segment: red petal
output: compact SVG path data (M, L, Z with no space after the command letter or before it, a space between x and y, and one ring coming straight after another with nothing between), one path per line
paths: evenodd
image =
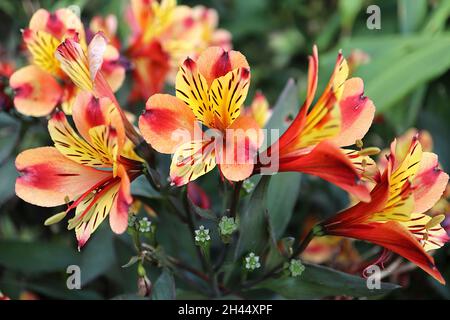
M427 254L415 237L404 227L400 223L393 221L385 223L358 224L341 229L336 228L329 234L353 238L370 242L379 245L396 253L411 261L433 277L442 284L445 284L445 281L440 273L437 269L433 258Z
M350 160L345 156L339 148L330 142L324 141L315 147L312 151L305 155L301 155L292 159L280 160L280 171L296 171L317 176L338 186L357 197L359 199L366 202L370 200L370 195L367 187L362 184L360 177Z

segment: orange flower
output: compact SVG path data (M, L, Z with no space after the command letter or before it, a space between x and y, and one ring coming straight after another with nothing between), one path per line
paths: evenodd
M318 60L317 47L313 48L313 56L309 58L308 84L306 100L292 123L277 141L259 157L260 161L257 166L255 172L271 173L278 171L296 171L315 175L331 182L349 192L365 202L371 198L367 189L361 182L361 178L370 173L375 166L374 162L364 153L348 149L340 149L339 146L347 146L362 138L368 130L374 117L375 108L371 100L364 96L364 88L363 81L359 78L352 78L347 80L348 72L347 63L340 52L330 80L323 93L311 109L309 108L313 101L318 81ZM278 161L277 165L273 163Z
M61 68L76 86L79 92L88 92L97 98L107 98L114 105L118 115L119 115L123 124L117 129L124 130L125 135L136 145L140 144L142 139L137 133L135 129L128 119L127 116L120 106L116 98L110 85L107 81L102 68L104 64L104 58L109 47L106 39L102 33L97 33L93 38L86 49L84 49L78 37L68 38L63 41L57 48L55 55L60 64Z
M97 98L86 92L82 92L77 95L73 112L73 117L78 133L72 128L63 112L56 112L49 121L48 129L55 146L30 149L19 154L16 160L16 168L21 174L16 183L16 194L25 201L40 206L50 207L68 204L67 210L47 220L46 224L55 223L64 218L68 212L75 208L75 215L69 222L69 229L75 229L79 248L81 248L109 213L111 229L116 233L125 232L128 221L128 209L132 202L130 191L130 182L142 173L142 161L133 151L133 144L125 137L120 115L112 102L106 98Z
M36 11L30 20L29 27L23 31L23 39L31 58L31 64L16 71L10 78L10 85L15 91L14 103L18 111L26 115L35 116L44 116L50 114L57 105L61 105L62 109L69 115L72 111L72 105L77 91L73 85L66 76L61 68L60 62L55 58L55 52L60 43L67 38L77 37L81 47L86 47L85 33L84 28L80 20L71 10L63 8L51 13L43 9ZM104 69L107 78L114 90L118 89L124 80L125 70L118 61L119 53L114 47L108 46L104 53L103 64L99 67Z
M215 10L206 8L202 6L190 7L182 5L177 5L176 0L132 0L127 13L127 17L132 30L132 34L128 54L134 66L133 76L136 83L131 99L146 99L151 95L162 91L165 81L172 80L180 62L187 56L195 57L210 45L217 45L229 50L231 37L228 31L217 29L218 16Z
M391 152L388 158L387 166L371 193L371 203L365 203L361 202L343 211L321 223L323 234L343 236L368 241L384 247L406 258L430 274L441 283L445 282L435 265L433 259L426 251L437 249L450 239L440 225L444 217L440 216L431 217L425 214L440 198L448 183L448 175L439 168L437 156L431 152L422 152L422 147L416 136L407 143L398 143L394 141L391 145Z
M226 51L218 47L211 47L203 52L196 62L190 58L186 59L180 68L176 79L176 97L164 94L153 95L147 102L144 114L140 117L139 126L145 140L161 153L174 154L171 165L170 174L173 183L178 186L183 185L210 171L218 164L223 175L229 180L236 181L246 179L253 171L255 155L262 142L262 132L258 125L252 118L241 115L242 106L247 95L250 79L250 71L247 61L241 53L234 51ZM196 121L211 129L204 133Z

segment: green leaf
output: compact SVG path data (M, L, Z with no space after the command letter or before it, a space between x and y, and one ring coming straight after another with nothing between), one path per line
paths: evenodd
M175 282L172 274L169 270L165 268L155 283L152 292L152 300L174 300L176 297Z
M398 101L413 91L418 87L446 72L450 66L450 61L447 57L450 47L450 33L444 33L434 36L424 35L402 36L390 35L386 36L360 37L345 40L337 46L348 56L352 49L357 48L369 54L371 61L357 69L356 75L362 78L365 83L366 93L374 102L378 113L383 113L396 106ZM321 74L329 74L335 61L338 48L321 57Z
M65 272L68 266L76 264L79 265L79 258L76 251L71 249L70 245L66 244L39 242L35 241L31 242L8 240L4 240L0 242L0 264L8 269L12 269L29 274L33 274L47 272Z
M237 259L243 254L250 251L257 253L261 251L265 246L268 240L268 222L265 213L267 211L266 206L267 193L271 176L263 176L256 187L250 199L246 209L240 216L239 233L239 238L235 253L235 259Z
M99 300L103 297L98 293L92 290L87 289L77 290L69 290L66 286L66 282L63 278L61 281L51 281L47 280L40 283L35 283L27 284L27 289L37 293L42 294L51 298L59 299L72 300Z
M0 167L0 176L2 177L2 181L0 184L0 206L9 199L14 196L15 192L14 190L15 181L18 176L15 166L13 158L8 158Z
M0 163L4 161L10 155L18 141L18 137L20 133L21 124L16 120L7 114L5 113L0 113Z
M445 27L447 20L450 15L450 1L440 1L437 5L428 21L423 30L423 34L432 34L437 33L445 29Z
M427 12L427 0L417 0L413 1L407 0L398 0L398 7L399 23L401 32L405 34L411 33L419 29L423 22L426 16Z
M289 125L289 123L285 121L286 118L291 117L295 117L299 109L299 89L294 80L293 79L289 79L284 88L273 108L273 113L271 118L266 126L266 130L275 129L279 130L280 135L286 130Z
M123 264L122 268L127 268L133 265L139 261L140 259L140 257L136 256L132 256L128 262L124 265Z
M420 85L444 73L450 66L450 59L446 56L450 50L450 35L440 37L436 37L431 40L425 41L420 47L413 50L404 50L403 54L396 56L396 60L386 56L372 63L371 70L377 69L376 74L372 73L368 74L361 69L360 76L366 80L366 93L374 102L377 107L377 111L381 113L386 111L402 98Z
M191 209L194 212L201 217L208 220L216 221L218 220L217 217L212 210L207 209L203 209L197 206L189 199L188 198L188 203Z
M81 263L80 267L81 271L81 285L83 286L103 274L116 263L113 241L113 234L108 225L102 225L93 235L81 252Z
M275 236L277 238L281 237L285 229L291 218L292 214L298 195L300 188L301 175L297 173L278 173L271 178L268 194L268 211ZM287 83L283 91L277 101L274 107L274 113L266 128L269 129L280 129L280 135L287 129L288 123L284 120L288 117L295 117L299 109L299 88L291 78Z
M300 190L301 174L297 173L284 172L282 173L278 173L271 178L271 180L267 197L268 205L268 211L275 236L277 239L282 236L291 218Z
M268 289L277 293L288 299L315 299L330 296L347 295L345 296L361 297L378 296L386 294L395 289L400 288L396 284L382 283L380 289L375 289L371 290L367 288L366 279L357 276L351 275L325 267L317 265L305 264L306 269L300 277L292 277L284 276L280 278L272 278L264 281L255 287L261 289Z
M340 0L338 3L338 7L341 18L341 24L344 28L349 29L351 28L353 24L356 17L361 10L363 4L363 0Z
M132 195L137 196L139 196L151 199L160 199L161 197L160 193L155 190L150 184L145 177L145 176L142 175L135 180L134 180L132 184L131 185L131 191Z

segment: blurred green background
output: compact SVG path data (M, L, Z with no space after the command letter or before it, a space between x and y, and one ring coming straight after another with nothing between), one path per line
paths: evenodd
M252 93L259 88L273 106L289 78L298 79L300 98L306 85L307 57L311 52L313 44L318 44L320 66L319 87L323 87L327 82L339 49L348 57L355 52L365 52L369 61L355 69L355 75L364 78L367 95L374 101L378 112L376 122L365 140L366 144L384 148L395 137L412 127L429 130L434 140L434 148L445 171L450 172L450 109L449 105L450 83L450 34L449 30L450 0L395 0L375 1L353 0L279 0L210 0L198 1L179 1L189 5L203 4L219 11L220 27L230 30L233 36L233 47L246 55L252 70ZM63 223L48 228L43 226L43 220L58 211L31 206L14 196L14 157L22 150L35 146L49 145L50 141L45 127L45 119L24 119L20 122L0 111L0 290L13 298L18 298L25 292L32 292L42 298L103 299L136 292L136 267L121 268L134 253L129 236L114 236L105 222L82 252L77 252L73 233L66 230ZM94 15L116 14L122 21L127 1L115 0L103 0L19 1L5 0L0 2L0 47L2 60L14 61L18 67L27 61L20 53L20 29L26 27L33 11L40 7L51 9L73 5L80 6L83 21L87 22ZM345 194L315 179L303 179L299 194L295 194L293 218L285 234L298 234L303 217L313 210L323 216L341 210L347 201ZM439 286L421 272L415 271L408 287L392 294L387 298L450 298L450 287ZM65 268L71 264L81 265L83 290L68 291L65 286ZM377 4L381 10L381 29L370 30L366 24L369 15L365 11L370 4ZM447 245L436 256L438 266L446 278L450 281L450 264ZM119 26L119 34L122 40L127 38L127 25L122 22ZM123 101L129 88L129 83L117 94ZM180 289L178 297L193 297ZM134 110L142 110L143 105L129 107ZM181 240L172 234L174 241Z

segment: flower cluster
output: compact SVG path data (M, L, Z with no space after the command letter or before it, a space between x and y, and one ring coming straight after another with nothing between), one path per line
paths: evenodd
M213 207L205 191L193 182L217 167L225 186L234 186L233 199L238 202L242 185L247 194L253 192L254 182L247 179L253 176L290 172L297 172L319 177L348 192L355 201L352 206L317 224L306 238L328 235L369 241L406 258L444 284L444 279L437 269L430 251L442 247L449 239L441 224L445 218L442 214L429 214L446 189L449 176L440 169L437 155L432 153L426 139L415 133L393 142L377 163L370 157L380 152L378 148L364 148L361 141L371 126L375 113L374 102L364 95L364 84L362 78L350 77L349 65L340 51L331 76L321 95L315 100L318 83L319 58L316 46L309 58L308 83L305 101L288 127L277 140L267 146L264 129L273 112L262 93L257 93L249 107L244 107L252 78L250 66L244 54L231 49L229 32L217 29L217 13L209 8L178 6L174 0L132 0L126 13L132 32L129 47L123 51L131 63L133 82L131 101L148 99L135 127L133 119L119 103L114 94L125 78L125 67L118 51L123 48L116 34L117 21L113 16L93 18L87 33L78 16L68 9L60 9L52 13L40 8L22 34L31 63L10 76L10 85L15 91L14 105L19 112L32 116L47 116L49 134L54 146L25 150L17 156L16 167L20 175L16 182L16 195L29 203L46 207L67 206L63 211L46 220L47 225L58 222L73 213L67 228L75 230L79 248L83 247L91 235L108 216L112 231L121 234L132 224L145 234L154 228L147 218L137 221L129 216L132 207L131 182L145 174L153 188L171 201L179 188L187 185L185 193L190 200L172 205L178 210L183 207L182 221L190 225L195 245L207 247L199 257L209 259L209 243L215 239L203 225L195 230L192 212L205 215ZM218 231L224 243L233 242L233 232L243 233L237 223L242 221L236 213L238 203L233 203L217 221L212 233ZM158 177L154 160L157 153L172 155L167 186ZM255 250L242 258L245 271L255 271L267 258ZM306 267L297 258L307 246L306 242L290 257L288 271L294 277L300 276ZM173 80L174 94L162 93L164 84ZM332 242L315 242L328 248L336 243Z

